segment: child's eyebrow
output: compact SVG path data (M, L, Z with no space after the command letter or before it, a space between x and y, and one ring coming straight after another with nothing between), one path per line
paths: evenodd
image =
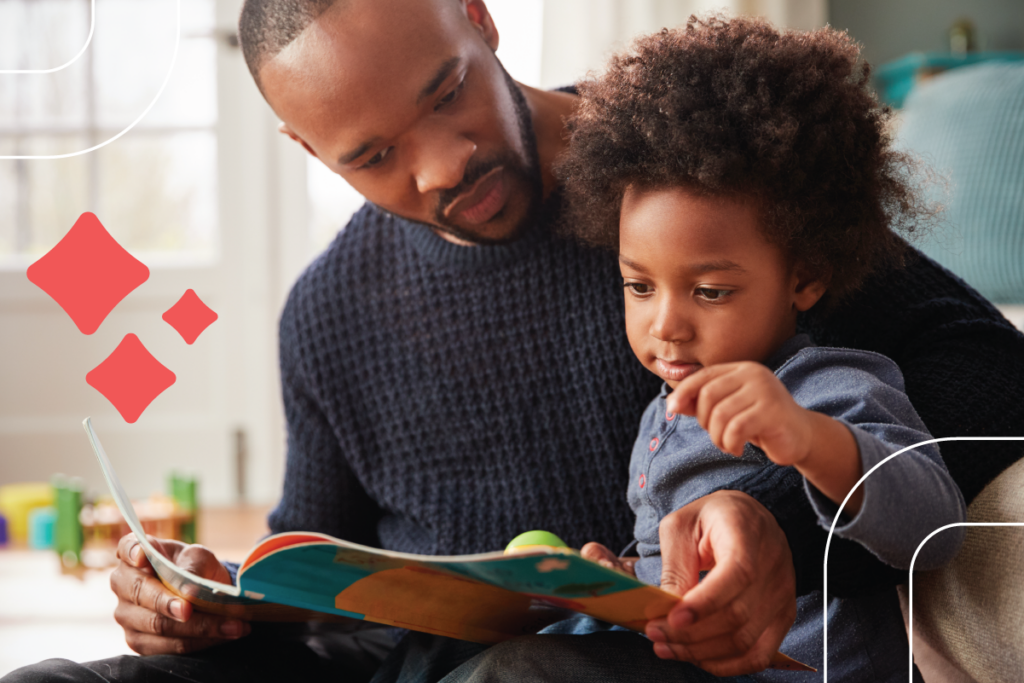
M643 266L630 260L626 257L619 253L619 261L623 264L630 268L639 272L647 274L648 270Z
M692 265L689 269L696 274L704 274L709 272L724 271L728 271L747 272L744 268L735 262L727 260L718 260Z

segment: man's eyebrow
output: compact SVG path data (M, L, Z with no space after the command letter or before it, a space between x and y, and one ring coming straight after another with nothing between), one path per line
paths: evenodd
M374 138L363 143L355 149L339 157L338 162L339 165L347 165L364 154L375 144L376 144L379 138Z
M417 100L417 105L425 98L434 94L451 73L461 62L461 57L455 56L445 61L430 80L419 93Z

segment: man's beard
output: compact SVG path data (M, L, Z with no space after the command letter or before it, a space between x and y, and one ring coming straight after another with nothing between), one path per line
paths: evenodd
M515 111L522 145L526 156L525 163L511 150L506 150L487 159L470 160L465 170L463 180L456 186L441 192L434 216L435 227L461 240L477 244L498 244L515 240L525 231L527 227L538 220L542 206L543 190L536 140L532 123L532 117L525 97L517 85L499 62ZM526 189L525 198L527 203L524 215L508 234L499 239L487 238L449 222L443 211L462 194L472 187L474 183L490 171L500 166ZM508 204L490 220L503 217Z

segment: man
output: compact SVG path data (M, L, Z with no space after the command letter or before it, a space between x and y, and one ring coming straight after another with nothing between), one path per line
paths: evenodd
M632 538L632 517L626 505L626 464L640 414L656 388L625 343L615 259L552 235L560 200L552 165L564 147L563 122L575 103L571 93L541 91L512 83L494 56L499 36L482 0L248 0L239 26L250 71L287 134L367 197L369 203L296 284L281 320L281 366L289 428L288 463L283 500L270 518L272 530L307 529L402 551L445 554L495 550L521 531L547 527L577 547L592 539L620 549ZM799 476L782 467L707 496L662 522L663 586L684 596L668 618L650 623L646 639L630 633L531 636L488 649L421 634L407 634L396 647L378 635L284 634L197 613L159 585L131 537L123 538L111 584L120 601L115 615L133 649L153 656L75 665L45 662L27 675L56 671L83 679L221 680L338 677L354 680L518 680L535 678L601 680L652 674L668 680L696 681L760 670L794 621L796 595L820 588L824 531L812 545L789 542L816 526ZM854 302L831 318L806 320L819 342L877 350L894 358L906 372L908 394L934 434L1011 434L1021 429L1021 406L997 406L979 391L964 388L963 376L1008 393L1024 384L1024 341L989 305L950 275L922 258L893 280L871 282ZM830 591L862 592L903 581L855 546L833 541ZM980 462L943 448L950 469L968 500L1021 453L1005 449ZM166 542L166 555L197 573L226 580L229 572L207 550ZM953 365L960 374L935 372Z

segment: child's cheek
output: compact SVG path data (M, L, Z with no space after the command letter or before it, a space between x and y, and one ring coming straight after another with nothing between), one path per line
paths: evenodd
M631 349L640 362L649 370L656 373L654 356L650 353L648 332L650 328L650 321L645 320L644 307L639 305L634 301L630 301L628 293L625 304L625 320L627 336Z

